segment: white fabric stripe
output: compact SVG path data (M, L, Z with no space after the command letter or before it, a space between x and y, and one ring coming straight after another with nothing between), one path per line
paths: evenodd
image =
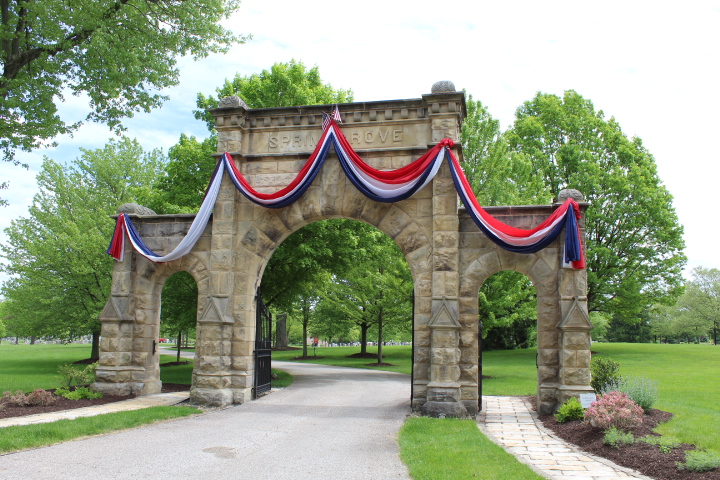
M365 187L376 195L382 198L391 198L405 193L414 187L420 181L420 175L415 179L405 183L392 185L370 177L356 166L341 146L342 152L348 166L355 174L358 179ZM423 187L435 176L441 165L444 155L444 151L440 150L432 165L430 173L419 189Z
M487 223L487 222L480 214L473 204L466 205L487 229L491 231L496 237L509 244L516 246L524 246L533 244L538 242L543 238L560 222L565 220L564 215L560 216L556 220L546 227L536 232L528 237L518 237L501 232ZM469 198L473 198L466 192L464 192L465 196ZM454 166L451 161L451 165L454 169Z
M133 240L131 236L127 235L137 252L154 262L168 262L180 258L190 252L202 234L208 222L218 195L224 172L224 164L221 163L216 175L195 218L192 223L188 232L184 238L172 252L164 256L143 255L140 248Z

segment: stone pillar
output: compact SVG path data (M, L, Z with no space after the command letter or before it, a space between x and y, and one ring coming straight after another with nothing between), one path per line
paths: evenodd
M560 353L559 357L560 369L559 376L560 384L557 395L557 400L562 404L572 397L577 397L583 393L592 393L590 369L591 351L591 340L590 331L593 327L589 320L587 301L587 275L586 270L577 270L570 268L560 268L559 291L562 320L558 326L559 333ZM558 203L564 202L566 198L573 198L579 202L583 202L583 195L576 190L569 189L559 192ZM584 218L579 221L582 233L584 230Z
M447 164L443 164L433 182L433 212L432 316L428 326L430 330L430 381L427 386L427 401L421 409L428 415L466 416L468 411L461 401L459 332L461 328L459 321L459 239L458 196ZM428 105L432 142L438 142L447 137L459 142L461 114L454 87L450 82L439 82L433 85L432 94L423 96Z
M235 216L236 190L228 176L224 176L214 208L213 215L210 261L210 295L198 321L195 364L193 374L193 386L190 392L190 401L201 405L220 406L233 404L233 391L231 387L232 344L231 344L233 325L235 321L233 314L234 295L234 247L236 231ZM218 123L219 138L218 153L228 150L236 152L242 148L239 139L228 139L226 129ZM239 99L232 101L221 99L220 107L237 107ZM238 118L233 116L234 121L233 128L237 126Z

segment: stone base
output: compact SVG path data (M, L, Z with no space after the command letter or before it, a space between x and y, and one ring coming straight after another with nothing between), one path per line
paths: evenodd
M462 401L462 403L465 407L467 414L468 415L472 416L476 415L479 411L480 409L477 400L472 400L470 401Z
M441 416L452 417L465 417L469 415L465 405L459 402L448 402L428 401L422 406L421 411L423 415L435 417Z
M100 382L93 383L90 388L94 391L109 395L118 395L122 396L133 395L139 396L152 394L161 392L161 381L156 382L147 382L150 383L157 383L157 385L149 385L147 391L144 388L147 383L137 382L122 382L118 383Z
M190 396L189 400L191 404L208 406L213 407L220 407L233 404L233 393L232 389L202 389L193 387L190 391Z
M242 404L248 401L252 400L253 396L252 388L232 388L233 396L233 404Z
M558 408L562 404L566 402L571 398L579 398L579 394L595 393L592 387L588 385L587 386L575 385L562 385L558 388L557 395L559 403Z

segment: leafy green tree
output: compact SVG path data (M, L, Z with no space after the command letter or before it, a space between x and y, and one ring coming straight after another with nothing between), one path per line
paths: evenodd
M493 118L481 101L475 101L471 94L467 99L467 116L462 124L461 137L463 148L463 158L462 167L473 189L474 194L481 206L514 205L544 203L550 195L541 178L527 156L516 153L509 148L508 141L500 130L499 121Z
M718 330L720 330L720 269L697 267L692 271L693 279L686 284L686 291L679 300L677 306L678 315L681 319L681 324L685 326L685 330L696 330L701 329L711 333L713 343L717 345Z
M264 70L260 73L247 76L236 75L232 80L226 80L223 86L216 89L217 98L210 95L198 94L197 105L200 110L195 111L196 118L206 121L211 132L214 125L212 116L205 110L217 107L220 98L235 95L239 96L251 108L285 107L305 105L312 105L353 102L353 90L334 89L330 84L325 84L321 79L318 66L314 66L308 70L304 64L293 59L286 63L276 63L268 70Z
M103 149L82 150L82 155L69 165L62 165L46 157L37 179L39 188L27 217L14 220L6 231L8 241L0 246L0 255L8 261L0 269L11 276L1 290L6 299L6 315L12 318L13 329L17 335L43 336L70 338L93 334L92 358L98 358L99 316L110 292L113 259L104 253L116 222L109 216L115 213L119 205L129 202L143 203L149 194L149 186L160 171L161 154L158 150L146 154L135 140L123 139L110 141Z
M552 201L563 188L579 189L592 205L586 216L588 291L589 310L612 313L614 320L635 321L653 304L672 304L682 292L682 270L685 264L683 231L672 204L672 197L658 177L654 159L638 138L628 139L614 118L606 119L602 111L595 111L593 103L569 89L562 98L541 92L518 108L514 125L505 133L510 149L517 154L525 157L542 177L548 194L544 202Z
M349 321L354 322L361 330L361 346L365 346L367 331L370 327L377 329L377 341L378 345L377 364L382 363L382 348L386 331L406 331L411 328L413 283L406 261L396 244L382 232L373 229L363 240L365 247L365 255L354 254L354 262L342 276L338 275L329 284L320 301L324 307L318 309L325 323L338 322L341 327L347 330ZM361 353L367 352L363 347Z
M13 162L16 150L28 151L51 142L57 135L74 132L82 122L69 123L59 115L57 106L67 94L88 96L89 110L86 120L106 123L117 131L122 130L121 119L159 106L167 97L157 93L163 88L178 84L179 76L176 61L178 57L190 54L197 59L214 52L225 52L231 45L246 39L234 35L218 23L239 8L239 0L74 0L70 2L59 0L28 1L24 0L0 0L0 119L0 148L3 160Z
M649 311L649 321L651 333L654 338L654 342L659 341L661 344L664 336L666 343L671 336L677 336L673 326L673 321L678 312L676 306L656 305Z
M518 272L510 271L504 271L496 274L487 279L481 288L478 301L479 318L482 323L483 333L483 350L525 348L535 345L536 339L537 309L536 290L528 278Z

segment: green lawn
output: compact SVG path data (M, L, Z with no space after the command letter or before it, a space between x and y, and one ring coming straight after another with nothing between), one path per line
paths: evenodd
M132 428L160 421L198 414L203 412L195 407L175 406L160 406L125 412L119 412L100 415L33 425L11 426L0 429L0 454L20 450L50 445L78 438Z
M594 343L591 349L599 355L612 358L620 363L620 371L623 376L645 376L658 382L659 398L655 407L672 413L676 416L668 423L659 427L658 432L686 443L692 443L720 454L720 387L720 347L706 344L665 344Z
M400 431L398 440L401 459L408 467L413 480L440 480L471 479L500 480L539 480L544 479L524 464L483 435L474 420L442 419L416 417L407 419Z
M90 354L90 344L71 344L67 345L53 344L42 344L36 345L22 344L18 345L3 343L0 348L0 392L11 390L21 390L28 392L37 388L50 389L61 386L57 376L57 366L89 358Z

